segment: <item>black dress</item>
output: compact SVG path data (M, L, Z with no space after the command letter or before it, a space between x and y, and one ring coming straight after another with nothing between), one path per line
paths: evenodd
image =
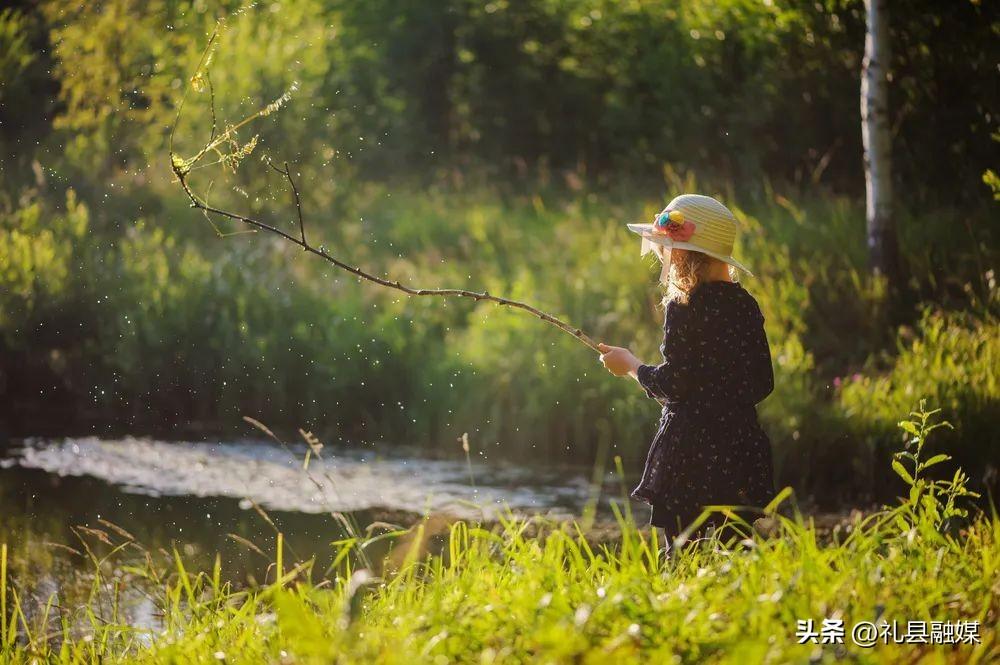
M765 506L774 495L770 442L758 422L755 405L773 391L773 371L761 311L754 299L738 282L705 282L696 287L685 304L667 303L664 323L663 364L639 366L636 376L648 395L664 404L657 434L652 441L640 482L631 496L652 505L651 524L674 536L698 517L705 505ZM722 518L717 516L708 522L718 524Z

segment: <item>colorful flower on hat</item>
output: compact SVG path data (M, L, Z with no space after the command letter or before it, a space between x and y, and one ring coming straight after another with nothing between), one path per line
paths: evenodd
M682 212L678 210L660 212L655 219L653 226L654 233L666 235L676 242L685 242L689 240L695 231L696 226L691 222L685 220Z

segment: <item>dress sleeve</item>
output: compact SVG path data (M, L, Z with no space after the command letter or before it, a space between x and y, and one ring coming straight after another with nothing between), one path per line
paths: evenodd
M686 393L691 373L690 363L691 359L686 338L691 333L684 306L671 302L667 304L664 327L664 341L662 346L663 362L658 365L641 364L636 373L639 383L649 397L660 400L677 401Z
M741 387L743 393L742 397L751 404L756 404L762 401L774 390L774 378L769 346L764 327L764 318L759 308L755 302L749 304L751 325L745 350L747 378Z

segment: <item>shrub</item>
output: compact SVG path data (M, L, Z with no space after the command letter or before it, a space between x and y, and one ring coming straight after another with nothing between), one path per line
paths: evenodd
M915 408L924 395L947 412L955 430L939 435L938 443L952 452L958 463L967 469L976 484L995 483L995 469L1000 463L1000 432L997 428L997 415L1000 410L1000 319L988 312L978 316L972 314L926 310L915 330L904 329L899 335L897 355L888 359L888 368L881 373L872 368L841 381L837 399L855 435L863 440L879 458L883 459L897 437L895 413Z

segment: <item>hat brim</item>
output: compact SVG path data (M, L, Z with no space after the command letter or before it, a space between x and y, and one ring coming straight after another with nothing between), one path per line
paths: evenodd
M648 223L638 223L634 224L628 223L627 227L631 231L654 243L670 248L686 249L703 253L733 266L751 276L754 274L744 265L732 257L708 250L694 243L673 241L669 236L653 232L653 225Z

